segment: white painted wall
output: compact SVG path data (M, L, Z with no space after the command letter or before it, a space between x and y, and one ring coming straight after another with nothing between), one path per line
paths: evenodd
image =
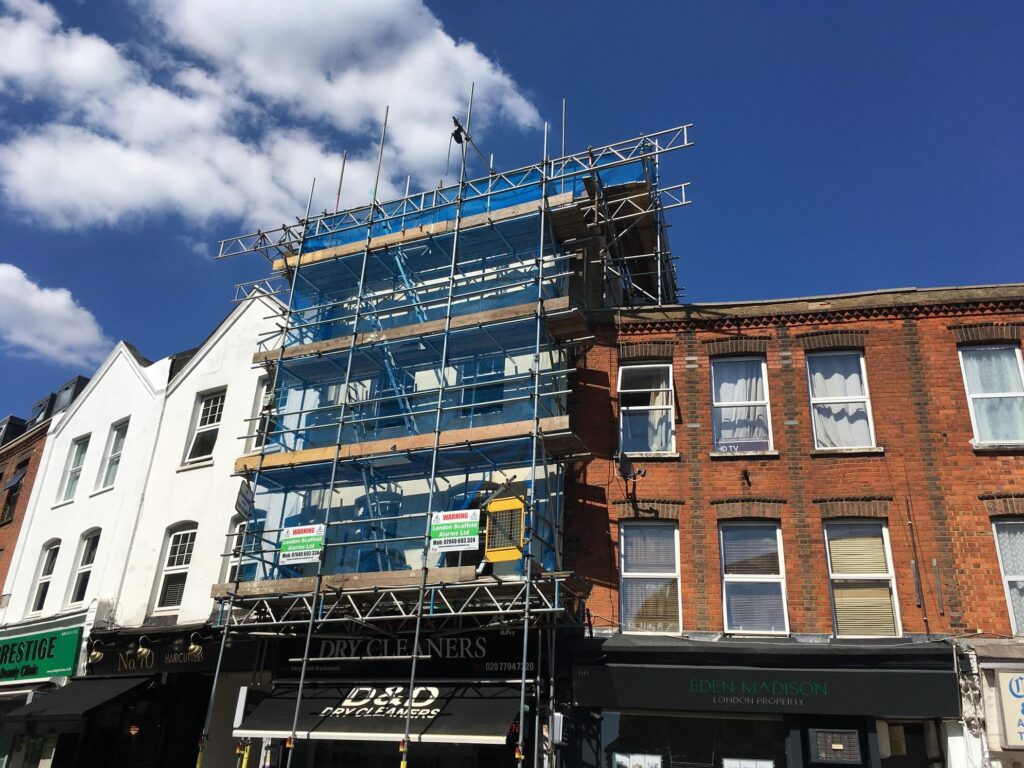
M99 604L99 620L103 620L104 607L118 592L156 435L170 364L168 358L143 367L124 343L118 344L68 411L53 420L4 591L11 596L2 621L9 623L81 611L83 606ZM102 532L85 599L80 605L67 604L78 564L79 544L83 533L97 527ZM126 417L130 420L119 468L112 487L100 490L100 475L111 426ZM58 497L73 440L87 434L91 436L78 486L72 500L65 502ZM54 539L62 540L46 601L41 611L31 611L43 545Z
M233 475L234 462L250 445L251 441L237 439L253 430L253 423L245 421L255 415L262 369L254 369L251 362L259 341L276 326L271 316L276 310L270 301L258 300L242 302L168 385L160 432L156 444L138 528L127 556L126 574L116 619L120 626L138 626L155 616L176 616L179 625L206 621L215 607L210 595L211 585L223 580L229 530L235 514L234 507L241 480ZM199 524L182 602L178 608L158 609L155 605L162 576L168 528L187 520ZM211 460L190 464L184 463L200 396L218 388L226 390L222 420Z

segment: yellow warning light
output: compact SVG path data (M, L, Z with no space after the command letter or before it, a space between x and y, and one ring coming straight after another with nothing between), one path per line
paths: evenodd
M491 562L504 562L517 560L522 557L522 548L524 544L525 512L525 505L519 498L507 497L493 500L487 504L486 508L485 559Z

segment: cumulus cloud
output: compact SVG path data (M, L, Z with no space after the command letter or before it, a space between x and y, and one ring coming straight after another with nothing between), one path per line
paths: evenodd
M35 283L19 267L0 262L0 340L12 354L43 359L72 367L89 369L101 362L114 344L106 337L92 313L80 305L66 288L44 288Z
M134 56L96 35L65 27L53 7L38 0L0 0L7 13L0 20L0 90L9 102L16 98L42 105L42 117L0 133L0 189L10 206L43 217L51 226L114 225L139 217L177 213L198 224L227 217L265 228L290 219L303 205L313 175L320 179L316 208L331 206L341 150L349 149L344 202L365 202L372 187L379 125L386 104L391 106L387 160L380 197L400 191L407 173L423 187L434 186L444 170L451 115L463 112L471 81L476 83L475 129L496 121L529 129L538 125L539 115L508 74L470 43L453 39L420 0L306 0L285 4L269 0L184 0L174 3L138 0L134 6L156 22L146 56Z

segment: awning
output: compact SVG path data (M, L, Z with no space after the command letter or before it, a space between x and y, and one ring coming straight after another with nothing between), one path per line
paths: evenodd
M297 738L362 741L397 741L404 738L409 701L406 695L407 686L375 683L368 685L308 685L304 687L296 730ZM413 689L410 740L426 742L485 744L505 744L510 727L519 712L520 690L509 686L487 685L441 686L423 685ZM298 686L280 684L235 727L234 736L240 738L285 738L291 736ZM245 711L245 703L240 701L239 711Z
M31 702L2 716L3 723L45 723L51 725L61 725L64 730L75 730L83 725L82 718L91 711L150 682L153 677L121 677L117 678L79 678L71 680L68 684L51 693L35 692Z

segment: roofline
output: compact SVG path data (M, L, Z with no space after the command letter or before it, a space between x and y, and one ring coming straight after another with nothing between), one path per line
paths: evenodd
M1024 283L1002 284L919 289L913 287L799 297L721 302L710 302L642 307L626 307L596 311L591 313L597 319L613 320L619 323L682 320L704 320L729 317L764 317L828 313L839 311L875 311L886 308L983 303L1024 303Z
M37 423L20 435L0 447L0 457L9 451L14 453L24 447L21 443L27 443L30 438L37 437L40 430L44 435L48 432L48 427L53 417L51 416Z

